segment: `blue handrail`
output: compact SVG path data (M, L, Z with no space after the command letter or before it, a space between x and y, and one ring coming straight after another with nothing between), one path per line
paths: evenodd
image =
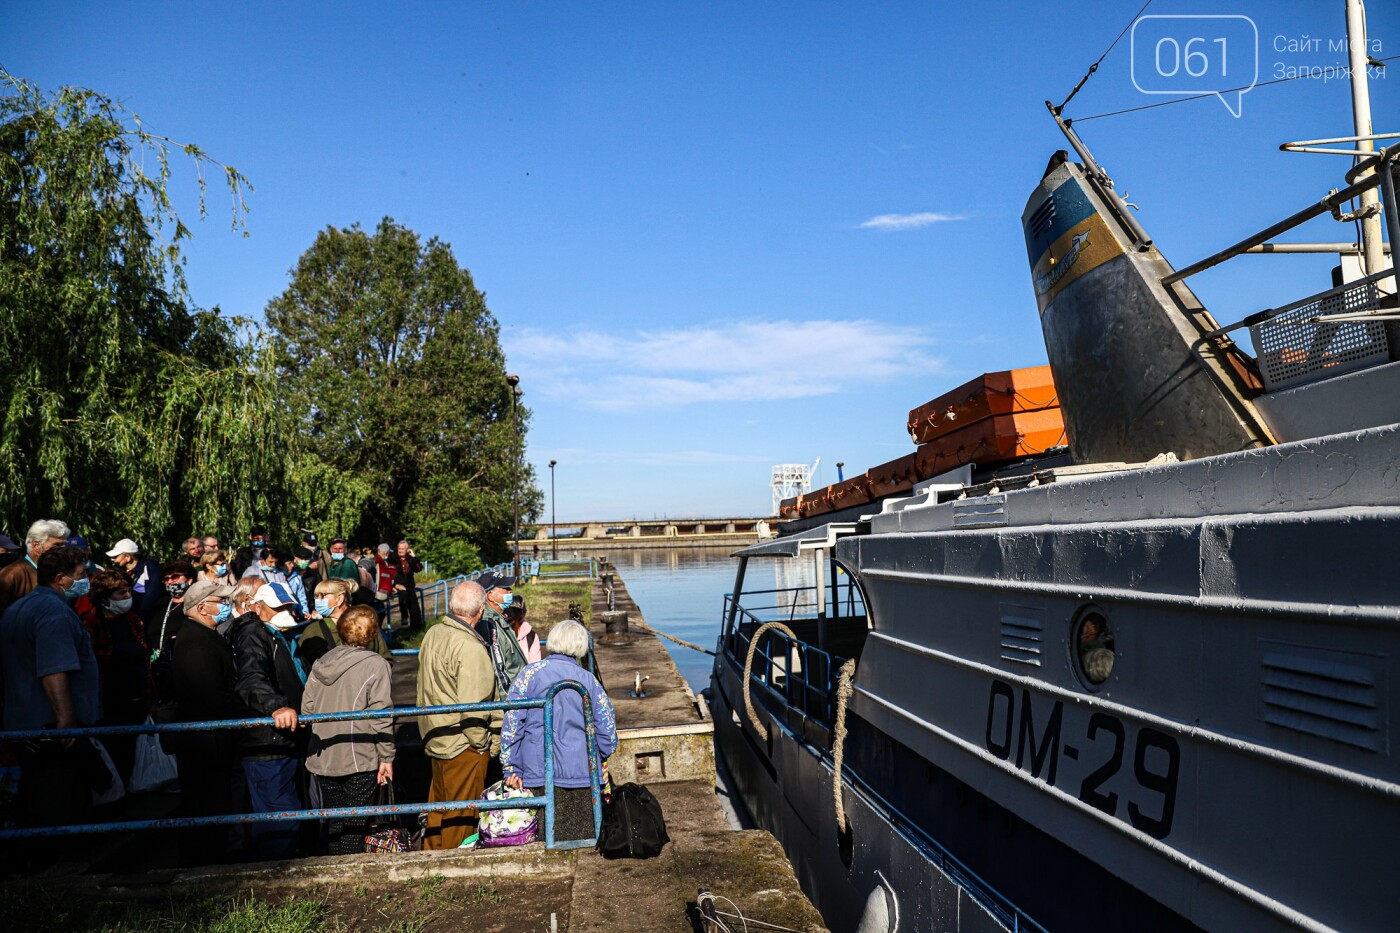
M545 808L545 844L548 849L564 849L593 845L601 828L601 797L597 743L591 699L585 686L575 681L563 681L552 685L541 699L310 714L298 717L298 724L406 717L450 713L469 713L539 708L543 710L545 794L496 800L480 799L430 803L294 810L271 813L250 813L0 829L0 840L43 836L191 828L207 826L349 818L364 816L462 810ZM595 831L593 839L554 842L555 811L553 702L560 689L571 689L579 693L582 700ZM150 723L58 729L0 731L0 742L121 735L219 731L276 725L272 717L251 717L242 719L171 723Z

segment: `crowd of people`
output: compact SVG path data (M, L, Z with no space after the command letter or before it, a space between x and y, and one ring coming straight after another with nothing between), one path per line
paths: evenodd
M271 725L166 733L160 741L177 765L180 813L190 816L372 805L395 783L396 728L392 716L329 722L301 722L309 714L392 709L392 668L386 631L395 601L403 629L424 627L414 576L424 570L409 540L357 553L340 537L323 550L311 532L291 552L275 549L260 526L231 555L215 535L192 535L175 558L158 564L133 539L123 538L98 555L58 519L31 524L22 546L0 535L0 662L6 731L155 722L202 722L265 717ZM577 680L590 695L600 757L611 755L617 740L612 708L591 661L588 629L572 620L553 625L545 658L512 579L489 571L451 590L448 614L426 628L418 660L417 703L425 707L541 698L555 682ZM422 717L418 730L432 770L427 797L431 802L479 799L493 774L511 787L543 793L543 715L540 709L512 709L506 713L449 713ZM97 744L86 738L12 743L21 774L18 818L29 825L66 825L87 820L107 770L130 782L139 755L136 736L106 736ZM334 854L365 851L369 819L329 821L314 834L296 822L254 822L248 835L220 825L188 830L181 837L181 860L195 864L237 857L281 858L320 850ZM555 701L556 838L583 838L593 833L582 699L566 690ZM421 834L424 849L454 848L475 838L477 812L428 813Z

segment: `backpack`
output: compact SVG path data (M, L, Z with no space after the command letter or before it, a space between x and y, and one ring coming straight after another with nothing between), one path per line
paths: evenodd
M611 801L604 806L597 850L606 858L649 858L660 854L665 844L670 841L661 807L654 795L646 787L630 782L614 789Z

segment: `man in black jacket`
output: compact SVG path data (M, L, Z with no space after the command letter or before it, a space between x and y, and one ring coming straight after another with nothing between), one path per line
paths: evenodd
M407 540L398 541L396 554L389 562L395 571L393 586L398 595L400 622L407 625L410 631L423 628L422 610L417 594L414 574L423 570L423 566Z
M301 809L296 780L302 750L295 733L305 677L286 631L297 624L289 610L295 601L286 587L276 582L260 586L253 595L250 611L236 619L229 635L235 656L236 690L248 716L271 716L276 724L242 731L242 765L247 782L251 806L256 813ZM252 832L254 848L261 859L291 858L296 855L298 829L295 823L257 823Z
M191 722L239 718L241 709L235 689L236 676L232 649L216 629L218 622L231 611L227 601L234 588L202 580L189 588L182 604L187 623L174 650L171 678L178 707L178 721ZM180 781L182 813L187 816L219 815L234 812L231 777L238 764L238 736L234 730L176 733L175 754ZM188 864L218 862L224 854L227 828L216 826L187 831L181 839L181 863Z

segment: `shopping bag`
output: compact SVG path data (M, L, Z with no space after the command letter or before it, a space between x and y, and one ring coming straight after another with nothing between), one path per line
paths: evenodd
M174 757L163 750L159 736L155 734L143 734L137 737L135 761L128 789L133 792L154 791L177 780L178 773ZM148 717L146 721L148 725L154 724L152 718Z
M110 776L110 780L105 789L99 791L95 785L92 794L92 805L101 806L119 801L126 795L126 789L121 777L106 748L101 742L95 739L90 739L91 743L97 753Z
M364 840L366 853L400 853L413 850L413 834L403 826L401 818L393 814L381 814L372 818ZM377 799L378 805L392 805L396 802L392 782L379 786Z
M478 847L500 847L521 845L535 841L539 833L539 812L532 808L515 809L493 809L480 811ZM523 788L517 790L508 787L502 782L497 782L485 791L484 799L495 800L535 796L532 792Z

